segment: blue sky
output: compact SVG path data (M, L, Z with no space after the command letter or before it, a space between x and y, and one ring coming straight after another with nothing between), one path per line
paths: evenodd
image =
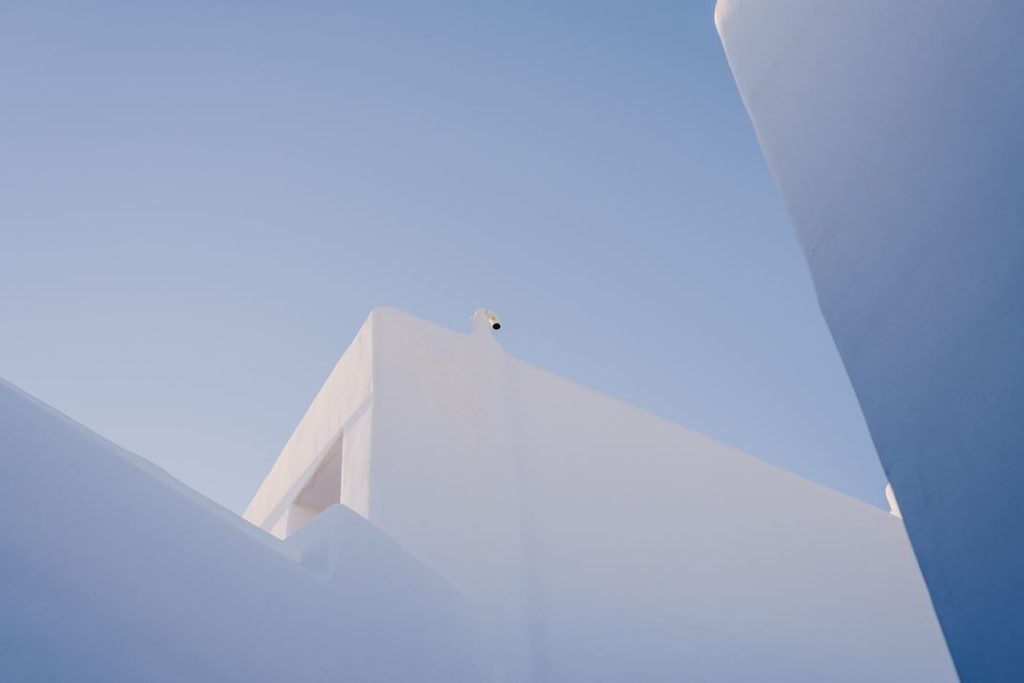
M369 309L388 304L458 330L481 304L504 317L501 340L507 352L880 506L884 480L858 407L816 303L804 262L733 82L712 21L713 1L680 2L368 3L4 3L0 21L0 375L234 510L242 509Z

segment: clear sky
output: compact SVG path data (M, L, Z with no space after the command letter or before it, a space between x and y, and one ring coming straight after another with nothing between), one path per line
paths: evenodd
M807 270L729 71L713 22L713 0L658 2L379 3L375 2L57 3L4 2L0 18L0 375L234 510L242 510L332 367L372 307L389 304L449 327L468 329L471 310L487 305L504 318L501 340L507 352L879 506L885 481L851 389L817 306Z

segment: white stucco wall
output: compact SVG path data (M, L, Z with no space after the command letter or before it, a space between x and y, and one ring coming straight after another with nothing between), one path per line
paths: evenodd
M476 606L480 653L501 680L824 680L956 680L901 522L887 513L777 469L691 431L554 376L505 354L489 332L455 333L395 311L379 310L372 315L372 438L359 456L369 463L368 476L356 480L369 488L367 518L457 588Z
M123 450L0 380L0 682L51 681L257 683L333 681L479 681L472 648L467 646L464 601L460 593L362 517L334 505L285 544L190 489L145 460ZM322 562L333 546L346 549L343 562ZM320 543L327 522L332 543Z
M1024 2L1013 0L719 0L717 22L727 57L768 165L778 185L810 269L820 306L844 363L907 528L957 666L964 680L1024 680L1024 584L1024 546L1019 542L1024 494L1024 419L1020 418L1024 397L1024 139Z
M288 441L271 471L263 481L243 515L246 520L283 538L288 525L281 520L288 514L288 507L310 480L338 439L344 439L344 482L347 505L365 515L368 508L368 461L373 387L372 316L360 330L327 379Z

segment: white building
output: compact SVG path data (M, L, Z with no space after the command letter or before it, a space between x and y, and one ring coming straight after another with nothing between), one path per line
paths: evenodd
M738 88L805 255L819 301L896 498L959 673L968 681L1024 681L1024 546L1020 542L1024 493L1024 418L1024 305L1024 167L1024 2L1012 0L718 0L716 21Z
M391 310L375 310L327 380L245 512L245 518L283 539L338 502L365 518L458 589L469 600L474 649L488 680L568 681L749 680L955 681L951 662L899 518L775 468L686 429L559 378L505 354L487 326L462 335Z

